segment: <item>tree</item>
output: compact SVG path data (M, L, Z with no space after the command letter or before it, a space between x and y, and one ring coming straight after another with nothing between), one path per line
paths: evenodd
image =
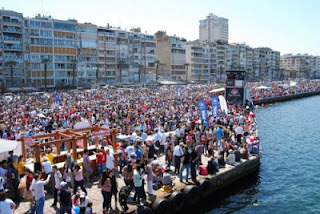
M12 88L14 85L14 78L13 80L14 76L13 67L17 65L17 62L15 61L9 61L8 60L7 65L10 66L10 72L11 86Z
M139 83L141 83L141 74L142 70L144 67L144 66L140 64L138 68L138 73Z
M155 61L156 67L156 82L158 82L158 70L160 62L161 61L157 60Z
M44 77L45 91L47 91L47 64L51 61L47 58L43 58L45 59L42 59L42 63L44 64Z
M99 79L99 66L97 63L96 67L97 65L96 72L96 83L98 83Z
M75 88L75 77L76 73L75 69L76 67L77 59L72 59L72 64L73 62L72 66L73 65L72 80L72 84Z
M120 79L120 84L122 81L122 69L124 68L126 68L124 67L128 65L124 62L126 61L122 59L118 62L118 66L120 77L119 75Z
M156 64L156 83L158 80L158 74L159 66L164 66L166 65L162 63L158 60L157 59L154 63Z
M189 63L185 63L184 66L186 69L185 73L186 77L186 81L188 81L188 67L191 65Z

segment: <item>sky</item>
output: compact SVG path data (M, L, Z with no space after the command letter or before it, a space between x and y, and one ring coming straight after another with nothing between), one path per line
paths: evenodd
M133 27L141 27L142 31L152 34L159 30L164 30L170 35L175 35L191 40L198 39L199 29L199 20L204 19L210 13L229 19L229 43L245 43L252 47L269 47L284 54L291 53L295 54L300 53L307 53L313 55L320 55L320 0L163 0L159 1L151 0L0 0L0 8L11 10L23 13L25 17L33 17L38 14L49 15L57 19L75 19L79 22L90 22L99 26L106 26L108 23L113 26L128 30Z

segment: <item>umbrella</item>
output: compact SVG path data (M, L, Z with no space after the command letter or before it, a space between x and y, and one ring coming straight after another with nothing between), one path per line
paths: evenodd
M74 129L78 129L89 128L91 127L91 124L88 122L79 122L74 125Z

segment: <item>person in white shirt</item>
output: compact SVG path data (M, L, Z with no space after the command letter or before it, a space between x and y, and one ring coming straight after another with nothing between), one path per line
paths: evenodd
M37 173L35 175L34 173L34 178L32 183L30 187L30 189L32 192L35 202L35 206L32 208L31 213L43 214L44 207L45 201L45 197L44 186L48 184L51 178L51 174L50 173L45 181L41 181L41 175Z
M165 152L164 148L165 149L166 138L167 138L165 133L164 132L163 130L162 133L160 144L160 153L164 154L164 150Z
M111 155L109 149L107 149L106 153L107 151L107 159L106 166L108 170L110 170L114 169L114 158L112 154Z
M148 136L144 131L141 136L141 141L144 142L145 142Z
M47 176L50 175L52 175L52 166L50 162L47 157L43 157L43 161L42 166L43 170ZM47 190L48 188L48 193L51 194L52 194L54 189L53 186L54 182L53 180L53 176L51 176L51 181L50 179L48 187Z
M13 214L13 212L16 206L14 202L11 199L7 198L6 199L6 194L2 192L1 194L0 192L0 213L3 214Z
M55 184L54 195L54 201L52 205L52 207L56 207L57 203L58 192L60 189L60 184L62 181L62 175L58 169L56 165L55 164L52 168L54 177Z
M235 159L235 155L232 149L231 149L227 152L229 152L229 154L227 158L226 159L226 163L230 165L235 165L236 163Z
M237 142L240 146L241 142L241 138L243 133L243 129L242 125L238 125L235 130L237 138Z
M176 145L174 148L173 155L174 155L175 163L175 173L178 174L179 174L180 171L181 159L183 157L184 153L182 147L183 147L183 143L180 143L180 145Z

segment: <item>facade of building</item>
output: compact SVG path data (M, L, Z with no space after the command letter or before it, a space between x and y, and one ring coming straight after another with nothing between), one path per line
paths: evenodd
M75 78L76 83L75 84L79 86L89 86L97 83L98 56L97 26L89 23L79 24L78 22L76 32L77 30L77 60L72 62L77 63L77 70Z
M169 77L173 80L188 80L187 72L189 71L189 65L186 64L186 53L183 45L187 40L174 36L169 36L163 31L159 31L156 33L157 43L157 58L161 65L160 75L164 77Z
M207 19L200 20L199 29L199 40L202 42L208 42L212 43L218 41L228 42L228 30L229 26L228 23L228 19L222 18L211 13L205 18Z
M315 69L314 57L310 55L306 54L297 54L295 55L291 54L281 55L281 60L280 67L285 70L292 71L296 73L295 77L298 78L308 78L312 77L313 74Z
M210 73L209 50L207 45L197 41L193 42L186 42L183 46L186 52L186 63L189 64L188 75L188 80L200 83L209 83L210 81Z
M50 87L65 86L75 84L76 80L76 61L77 57L76 38L76 21L72 20L57 20L50 17L44 17L38 16L34 18L25 18L25 46L26 50L25 53L26 67L28 75L27 77L35 87L41 87L45 86Z
M139 28L128 31L110 27L102 28L98 28L98 42L99 64L99 82L107 83L122 82L138 82L151 81L155 77L157 56L156 47L156 40L154 35L143 34Z
M13 87L25 84L24 57L24 28L23 15L14 11L0 10L0 82L1 86L9 87Z

